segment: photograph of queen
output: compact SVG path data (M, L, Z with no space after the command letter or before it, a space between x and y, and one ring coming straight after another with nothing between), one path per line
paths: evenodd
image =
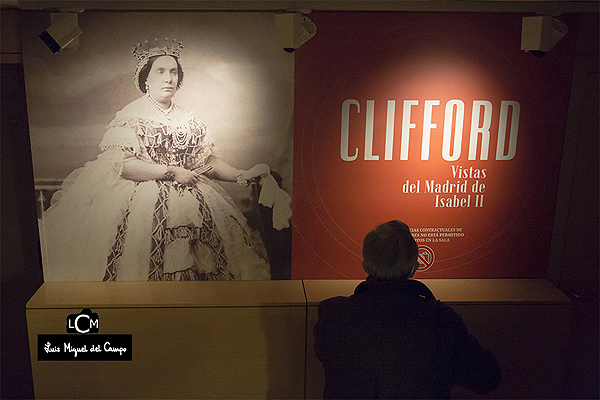
M100 153L96 159L73 171L62 182L61 190L54 193L50 207L44 211L40 224L45 281L103 281L262 280L271 278L269 261L260 235L253 233L239 207L218 182L233 182L243 189L255 182L262 190L261 195L273 199L266 204L274 209L273 221L284 228L289 226L291 197L275 181L267 162L257 163L244 170L222 159L206 124L185 107L179 106L174 99L186 77L181 61L186 49L181 40L166 36L153 36L135 43L132 52L137 63L133 75L133 83L141 95L123 107L109 123L99 144Z

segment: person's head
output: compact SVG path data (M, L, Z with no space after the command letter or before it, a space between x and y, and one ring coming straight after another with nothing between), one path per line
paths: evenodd
M418 247L410 232L409 227L404 223L398 220L393 220L379 225L365 236L362 249L363 259L363 267L369 276L385 279L407 279L413 276L418 266Z
M160 64L169 63L169 75L176 73L177 77L173 77L174 84L168 83L175 91L179 90L183 81L184 73L180 61L180 53L183 46L182 42L174 38L165 37L163 38L156 36L153 40L147 39L139 42L132 48L132 54L137 60L137 64L133 76L135 85L141 92L145 94L150 91L152 97L152 90L149 90L152 85L152 79L149 83L148 80L153 78L152 73L157 71ZM171 68L173 64L176 66L176 71Z
M180 87L183 77L183 72L180 64L177 58L169 55L149 57L148 61L140 71L138 79L138 84L141 91L150 95L155 100L161 102L169 101Z

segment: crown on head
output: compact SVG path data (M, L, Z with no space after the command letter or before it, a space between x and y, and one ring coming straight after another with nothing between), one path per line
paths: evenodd
M141 71L151 57L168 55L179 59L180 55L180 50L184 47L181 41L174 38L165 37L161 40L158 36L153 39L146 39L142 42L138 42L132 49L132 54L138 61L138 63L134 73L134 81L139 90L143 91L139 86L139 75Z
M137 59L139 63L144 63L151 57L159 55L170 55L179 58L180 54L180 50L184 47L181 41L173 38L164 37L162 40L156 37L152 40L146 39L142 42L138 43L133 47L132 52Z

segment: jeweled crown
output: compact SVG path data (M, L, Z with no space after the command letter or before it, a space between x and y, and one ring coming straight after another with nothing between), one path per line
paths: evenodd
M144 63L151 57L159 55L170 55L179 58L180 54L180 50L184 47L181 41L174 38L165 37L162 39L156 36L153 40L146 39L142 42L137 43L132 50L133 55L138 59L138 63Z
M154 56L159 56L168 55L179 59L181 49L184 47L181 41L174 38L165 37L163 38L155 37L152 39L146 39L142 42L138 42L132 49L132 54L138 61L134 74L134 81L139 90L143 92L142 88L139 87L139 75L144 66L147 64L149 59Z

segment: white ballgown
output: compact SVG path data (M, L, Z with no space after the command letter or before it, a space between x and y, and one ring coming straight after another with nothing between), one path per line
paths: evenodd
M198 183L190 187L169 180L156 180L137 182L123 178L121 174L123 162L130 158L163 165L175 165L188 168L202 166L214 151L214 144L207 132L206 125L190 113L175 105L166 117L146 97L142 97L123 108L109 125L100 145L102 152L97 159L76 170L67 177L62 188L53 198L53 204L44 214L42 229L42 250L45 281L134 281L157 280L255 280L270 279L269 263L257 253L263 253L262 243L256 245L244 216L221 187L203 175Z

